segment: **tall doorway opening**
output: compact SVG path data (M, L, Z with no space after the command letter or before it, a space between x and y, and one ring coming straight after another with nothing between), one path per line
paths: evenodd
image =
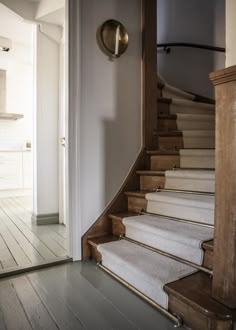
M67 260L68 250L66 206L66 179L65 175L66 159L66 119L67 115L66 86L65 6L62 2L49 9L45 2L33 1L26 4L35 8L34 15L29 18L17 12L17 8L9 8L0 4L0 22L1 28L0 43L5 47L0 47L0 185L0 276L16 270L29 268L61 261Z

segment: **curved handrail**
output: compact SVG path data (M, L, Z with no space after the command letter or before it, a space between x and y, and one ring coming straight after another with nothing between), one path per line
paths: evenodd
M191 43L181 42L176 42L174 43L163 43L157 44L157 48L164 48L164 50L167 54L170 53L171 49L169 48L174 47L187 47L203 49L213 51L224 52L227 50L223 47L220 47L207 45Z

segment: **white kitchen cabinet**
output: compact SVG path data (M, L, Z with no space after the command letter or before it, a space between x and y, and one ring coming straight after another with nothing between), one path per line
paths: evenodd
M11 189L18 189L22 188L23 184L22 165L22 152L0 152L0 190Z
M32 155L31 151L26 151L22 153L23 175L23 187L24 189L28 189L32 188L33 167L32 160Z
M17 189L30 189L32 186L32 158L31 151L2 151L0 154L0 190Z

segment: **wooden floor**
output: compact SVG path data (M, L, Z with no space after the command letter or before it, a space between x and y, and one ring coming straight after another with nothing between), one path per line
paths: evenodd
M78 329L105 330L117 329L169 330L173 330L173 323L167 319L161 314L130 291L101 270L93 262L76 262L29 273L25 275L0 280L0 330L15 330L42 329L46 330L63 329L74 330Z
M0 273L4 271L13 269L17 267L28 267L47 261L54 260L59 257L64 257L67 255L66 246L66 231L65 226L61 225L39 226L33 225L31 219L32 205L31 198L22 196L23 197L0 198Z

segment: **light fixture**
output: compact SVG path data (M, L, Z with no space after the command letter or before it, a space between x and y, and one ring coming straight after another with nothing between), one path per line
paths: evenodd
M112 58L117 58L119 57L127 50L129 38L128 33L126 29L121 22L118 21L113 19L112 19L105 21L102 25L99 30L99 38L101 42L99 44L100 48L107 54Z

